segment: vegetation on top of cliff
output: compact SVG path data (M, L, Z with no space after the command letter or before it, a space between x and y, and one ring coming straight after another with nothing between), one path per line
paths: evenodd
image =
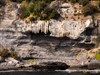
M22 1L21 7L19 10L20 15L19 13L20 18L24 19L25 18L26 18L31 15L31 18L29 19L34 20L48 20L52 18L54 19L58 19L60 15L58 13L56 9L51 9L49 6L52 1L55 1L53 0L29 0L31 1L24 0L25 1Z
M82 9L83 15L87 16L88 15L94 15L95 13L99 13L100 11L100 0L94 0L96 1L92 0L66 0L69 1L72 3L78 3L84 7Z
M9 0L15 2L20 2L21 4L21 8L19 10L19 17L22 19L24 19L28 17L29 19L33 21L34 20L44 20L55 19L59 19L60 15L55 8L50 8L49 5L50 5L52 1L58 1L56 0ZM100 0L95 0L97 1L91 0L57 0L59 1L66 2L70 2L74 4L74 3L78 3L84 7L82 9L83 15L87 16L88 15L94 15L96 13L100 12Z

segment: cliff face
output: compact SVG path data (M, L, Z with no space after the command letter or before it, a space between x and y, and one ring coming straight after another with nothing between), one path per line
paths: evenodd
M66 19L60 21L56 20L43 21L31 22L26 23L26 22L22 20L17 18L16 13L17 15L17 10L19 6L19 4L14 3L10 3L4 7L0 8L0 13L2 17L0 20L0 43L3 47L11 50L15 50L20 58L24 60L29 59L36 60L36 62L32 62L31 64L40 64L46 62L62 62L67 64L71 66L74 66L85 65L89 64L91 60L95 54L98 50L91 56L90 57L88 50L90 50L94 48L95 47L95 43L93 41L94 36L95 36L98 34L100 34L99 32L100 26L100 21L97 19L92 18L91 16L87 17L78 16L74 16L75 12L74 14L75 9L74 8L76 5L74 7L69 3L61 4L61 6L58 10L58 11L61 15L61 16ZM78 19L77 17L82 17ZM90 54L93 52L91 50ZM82 11L78 11L76 12L80 12ZM31 62L27 62L28 64ZM80 6L79 8L76 9L80 9ZM3 14L4 12L5 14L5 15ZM67 8L62 8L65 7Z
M49 32L50 34L50 36L57 37L68 37L74 39L76 39L81 36L79 35L86 30L85 29L91 25L92 23L93 25L93 21L92 17L88 17L83 19L81 19L81 15L75 16L73 15L78 13L81 11L74 12L77 11L73 8L75 7L73 6L69 3L64 3L63 5L62 3L58 9L59 14L65 19L60 21L58 20L54 20L52 19L48 21L37 21L36 23L28 22L30 23L25 23L25 22L21 20L17 20L14 22L16 25L18 29L18 31L25 32L30 31L34 33L39 33L39 31L40 31L46 34L47 33ZM79 19L77 18L78 16L79 18ZM78 8L77 10L79 10Z

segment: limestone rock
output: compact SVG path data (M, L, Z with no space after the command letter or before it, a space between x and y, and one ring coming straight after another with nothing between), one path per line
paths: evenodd
M94 47L95 45L92 41L91 36L92 38L93 34L87 35L89 33L87 32L88 30L90 34L94 29L99 29L100 31L100 25L96 20L96 26L93 26L93 21L95 21L94 19L90 17L82 19L74 19L72 17L75 12L74 13L75 9L73 7L73 5L64 3L65 4L61 4L57 11L60 13L64 19L60 20L61 21L52 19L47 21L39 21L26 23L22 20L20 19L16 19L16 16L17 8L13 6L16 6L16 4L11 4L4 7L5 11L4 9L5 14L0 22L0 45L1 45L5 48L9 49L10 50L15 50L20 58L20 59L24 61L18 62L18 61L12 58L10 58L6 59L6 62L2 63L0 63L0 68L3 69L9 69L21 67L28 67L36 65L40 65L41 67L41 63L46 63L45 65L50 65L48 66L53 65L55 69L55 66L59 66L59 63L57 62L60 62L60 65L64 65L62 63L72 66L79 66L79 65L83 66L89 64L89 61L92 61L91 53L94 55L93 51L92 53L91 51L89 55L87 50L88 50ZM32 60L36 59L37 62L33 64L25 63L24 59L32 59ZM68 16L69 14L69 18L64 18L64 17ZM90 31L91 27L92 29L90 33ZM18 64L19 63L21 64L21 66ZM79 12L81 11L77 11L77 13ZM58 5L54 6L57 7L57 6ZM88 58L89 56L91 58ZM73 17L75 18L75 16ZM86 42L87 41L89 42ZM87 56L88 54L88 57ZM45 67L46 69L46 66Z
M88 69L92 70L96 69L100 69L100 61L94 60L92 61L88 64Z
M74 13L75 9L73 8L72 4L68 3L65 3L61 4L61 5L58 11L61 15L62 17L72 17ZM71 16L69 16L69 15L70 15Z
M19 61L12 58L9 58L5 60L5 62L0 63L0 70L7 70L12 69L16 69L21 66L19 64L18 65Z
M48 33L49 30L50 32L50 36L57 37L64 37L64 36L74 39L78 39L76 38L80 37L80 34L85 31L86 28L89 27L92 22L92 19L88 19L83 23L82 24L81 20L76 21L72 20L65 20L61 22L56 20L51 20L46 22L44 21L38 21L37 23L33 23L25 24L25 22L21 21L16 21L16 23L18 31L25 32L30 31L34 33L39 33L39 31L46 33L44 34Z
M8 26L13 24L11 23L16 19L16 15L17 11L16 8L16 4L12 3L14 4L9 4L5 6L4 11L5 15L4 13L4 17L0 24L0 25L4 26Z

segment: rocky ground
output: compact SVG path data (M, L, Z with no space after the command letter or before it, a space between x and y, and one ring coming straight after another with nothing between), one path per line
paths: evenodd
M10 57L6 58L0 57L0 70L4 70L15 69L15 70L20 69L47 69L51 70L51 67L53 70L58 69L71 69L75 68L82 69L100 69L100 60L98 60L94 59L94 55L100 50L100 48L95 48L95 43L93 42L93 38L97 36L93 34L99 34L100 24L100 20L96 19L94 19L90 16L83 20L74 20L69 17L69 19L60 21L54 20L46 21L48 22L42 21L37 21L36 23L32 22L26 23L22 20L20 19L16 16L18 7L20 6L20 4L12 3L11 3L0 8L0 42L1 48L4 48L15 51L17 53L18 57L18 58L15 59ZM62 13L59 13L63 16L61 17L66 17L63 15L67 14L67 15L71 12L75 11L74 10L72 6L69 3L70 8L69 9L74 11L70 11L67 12L67 8L61 9L57 12L62 11ZM68 4L64 3L66 4L62 4L63 7L63 5L67 6ZM73 16L74 13L70 14ZM95 26L94 24L95 22Z

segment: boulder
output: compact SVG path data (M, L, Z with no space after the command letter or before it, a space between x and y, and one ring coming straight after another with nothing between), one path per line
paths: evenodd
M18 64L19 62L19 61L13 58L10 57L8 58L4 61L13 63Z

